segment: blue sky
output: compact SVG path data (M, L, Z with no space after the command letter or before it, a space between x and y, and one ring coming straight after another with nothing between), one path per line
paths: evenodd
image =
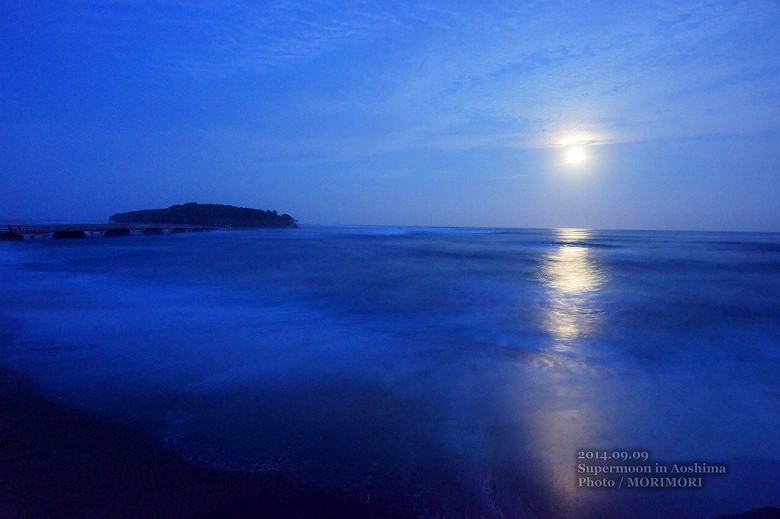
M103 221L114 212L194 201L233 204L288 212L304 223L671 229L780 230L780 5L775 1L539 2L342 2L92 1L22 2L7 0L0 7L0 176L0 217ZM588 159L567 164L567 152L577 145Z

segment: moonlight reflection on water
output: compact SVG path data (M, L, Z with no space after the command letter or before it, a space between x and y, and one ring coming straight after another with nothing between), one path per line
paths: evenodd
M555 351L568 351L572 349L571 342L586 335L598 325L599 310L595 302L595 296L606 280L605 273L590 256L589 248L582 243L590 237L590 232L585 230L563 229L556 231L559 244L554 251L545 255L539 277L548 289L545 322L545 327L555 338Z
M605 271L592 256L587 241L593 236L591 231L580 229L559 229L554 232L555 249L543 255L538 277L545 289L545 299L541 309L541 323L551 340L547 347L542 347L531 365L523 368L523 376L535 380L534 405L523 410L523 414L532 418L527 422L530 430L532 456L536 458L545 479L546 485L571 512L582 503L583 495L574 488L572 474L573 453L585 443L598 436L597 431L603 427L603 417L597 401L589 397L601 374L582 354L583 341L598 329L600 310L597 299L601 288L607 280Z

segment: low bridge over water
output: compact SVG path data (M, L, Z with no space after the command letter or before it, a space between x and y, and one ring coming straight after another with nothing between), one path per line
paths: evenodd
M159 234L165 232L175 233L180 232L198 232L220 228L216 226L197 225L191 224L159 223L138 224L116 223L105 223L103 224L80 224L0 225L0 240L22 240L26 238L33 239L40 237L46 238L50 236L55 239L80 238L97 235L106 237L130 235L135 233L150 234Z

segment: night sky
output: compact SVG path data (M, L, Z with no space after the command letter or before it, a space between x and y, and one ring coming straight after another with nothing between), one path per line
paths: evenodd
M27 2L3 0L0 9L0 219L103 221L116 212L197 201L273 209L291 214L304 224L358 224L780 231L780 3L774 0L625 2L321 1L224 2L214 1L86 1Z

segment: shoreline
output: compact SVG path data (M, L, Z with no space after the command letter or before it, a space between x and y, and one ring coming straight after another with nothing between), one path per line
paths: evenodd
M381 509L360 502L354 497L312 489L284 476L221 472L192 465L128 428L68 408L39 394L30 378L4 367L0 368L0 517L30 518L145 517L194 518L227 517L406 517L410 515Z
M94 517L139 518L151 517L216 519L225 517L244 518L405 518L418 517L411 510L382 508L361 501L355 496L314 489L283 475L224 472L195 465L182 459L128 426L117 424L93 414L75 410L38 392L31 378L0 364L0 518L89 518ZM725 510L710 517L716 519L780 519L780 510L772 505L740 511Z

